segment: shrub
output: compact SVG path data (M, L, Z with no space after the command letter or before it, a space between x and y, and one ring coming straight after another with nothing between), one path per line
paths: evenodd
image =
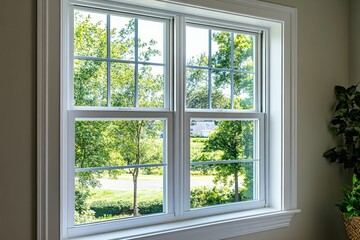
M227 187L223 187L219 188L220 187L215 186L211 188L203 186L201 187L193 187L191 190L191 203L190 201L191 208L195 208L214 205L234 202L234 195L235 197L234 191ZM244 196L243 191L239 192L240 197L239 201L245 200L243 194Z
M95 213L95 217L98 218L107 215L113 216L123 214L132 214L132 203L128 201L95 201L90 205L90 209L94 211Z
M142 214L147 214L158 213L163 212L163 204L161 200L156 200L149 202L150 201L139 202L138 207L139 213Z
M95 217L98 218L106 216L127 215L132 215L133 213L133 203L129 201L125 201L119 200L121 201L95 201L90 205L90 209L95 212ZM147 201L139 202L138 205L139 214L147 214L158 213L163 211L163 206L162 201L158 200L153 200L155 201Z

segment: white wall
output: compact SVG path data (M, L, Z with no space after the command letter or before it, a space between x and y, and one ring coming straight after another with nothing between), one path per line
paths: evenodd
M360 36L350 34L350 45L358 54L349 54L348 13L348 0L270 0L270 2L296 7L298 11L298 204L303 212L295 217L290 227L242 237L234 239L249 240L335 240L346 239L339 213L334 205L341 197L341 189L349 177L337 166L330 165L322 157L322 153L332 144L332 137L328 130L328 123L332 114L331 110L334 104L334 84L348 85L349 60L360 54L354 45ZM36 91L36 0L19 0L17 1L2 1L0 11L0 151L0 239L35 239L36 219ZM360 69L352 59L350 65L352 79L360 78ZM220 1L206 0L190 0L193 3L221 5ZM350 30L359 26L360 20L351 19ZM350 7L351 16L356 16L360 11L360 6L356 8ZM350 0L351 5L359 5L358 0ZM55 228L53 235L54 240L58 234Z

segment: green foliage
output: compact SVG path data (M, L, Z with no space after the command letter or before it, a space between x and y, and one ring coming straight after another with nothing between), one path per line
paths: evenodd
M332 129L338 137L338 145L326 151L322 156L331 162L336 162L342 164L345 169L349 168L354 169L354 173L359 177L360 169L360 92L356 90L357 86L353 86L346 88L339 86L335 86L335 92L336 98L338 102L336 106L334 116L330 124Z
M139 209L139 213L142 214L150 214L163 212L163 204L161 200L152 200L154 201L150 201L140 202L138 207Z
M230 98L223 93L223 90L230 87L230 73L226 71L220 71L214 70L212 75L213 79L212 83L212 92L208 93L208 73L204 69L192 68L187 68L186 95L186 108L198 108L231 109L231 103ZM232 53L231 46L231 36L230 32L222 32L214 31L212 35L212 41L217 45L218 49L211 57L212 67L226 69L231 69L231 55L234 55L234 69L241 70L250 72L254 71L254 63L253 59L254 47L254 41L252 36L243 34L234 34L234 48ZM253 94L254 80L252 74L238 73L233 74L234 86L234 109L251 109L253 106ZM194 66L208 66L208 57L205 53L201 53L197 58L193 57L187 61L187 65ZM212 107L208 103L209 93L211 96Z
M219 186L209 187L203 186L201 187L193 187L191 190L191 200L190 204L191 208L196 208L221 204L234 202L234 198L235 192L228 187L217 187ZM240 201L246 200L243 195L244 194L241 190L239 194L240 198Z
M344 195L344 199L341 200L337 205L339 208L344 214L345 219L348 219L355 216L359 216L360 214L360 182L354 173L352 183L352 187L349 187L343 191Z
M104 201L95 201L90 205L90 209L95 212L95 217L98 218L105 216L113 216L125 214L126 215L131 215L133 212L132 206L132 202L130 201L121 201L123 200L117 201L112 201L112 202L102 200Z
M126 215L130 216L134 213L132 201L123 200L115 201L107 201L101 200L103 201L95 201L90 205L90 209L95 212L95 217L100 218L105 216L109 216ZM163 212L163 205L161 200L155 199L156 200L139 202L138 204L139 214L143 215L144 214L150 214Z
M195 208L215 205L234 202L234 191L227 187L220 187L216 186L209 188L211 187L195 187L191 189L191 208ZM90 209L94 214L94 218L100 219L105 217L109 218L110 217L122 215L123 216L129 216L133 215L133 205L131 200L108 201L102 200L98 200L100 201L95 201L90 204ZM150 214L163 212L163 205L161 199L152 199L154 200L140 201L139 204L139 214ZM240 193L240 200L242 201L247 200L242 191Z
M252 138L253 132L253 121L219 121L215 130L209 137L204 149L205 152L222 151L221 160L247 159L252 158L253 146L253 142ZM253 176L252 171L248 171L245 163L236 163L231 164L221 164L215 166L215 173L216 175L215 182L221 182L224 184L235 186L235 201L240 201L239 184L239 175L245 175L245 187L248 187L248 191L250 192L249 197L252 193L252 181ZM228 178L233 177L233 180Z
M231 63L230 58L233 53L234 61L234 68L250 72L254 70L253 52L254 48L254 41L252 36L243 34L234 34L234 52L231 54L231 47L230 40L232 35L228 32L214 32L212 37L214 42L218 45L219 49L213 56L212 59L213 66L217 68L224 68L231 69ZM254 82L251 74L234 74L234 95L237 96L234 100L234 109L251 109L253 105L253 90ZM214 90L219 90L225 86L230 84L230 78L229 74L225 72L215 71L214 86ZM219 98L215 98L213 102L213 108L230 109L230 101L228 100L224 101ZM247 93L247 96L239 97L242 93Z
M80 192L80 190L76 190L75 193L75 211L74 222L77 224L85 223L91 221L95 220L95 212L90 209L90 206L86 201L90 194L89 190L87 188L83 188Z

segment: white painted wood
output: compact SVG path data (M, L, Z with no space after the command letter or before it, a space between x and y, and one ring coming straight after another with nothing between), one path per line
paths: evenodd
M232 213L210 217L189 220L150 226L142 228L131 229L119 232L115 232L90 236L69 238L69 240L112 240L129 239L164 240L182 240L186 239L197 240L216 240L238 236L289 226L290 221L294 214L298 213L298 210L286 211L275 211L272 209L265 209L261 211L258 210L248 211L248 216L237 213Z
M265 106L267 113L283 112L276 117L266 126L272 130L271 134L277 132L282 133L268 139L264 143L268 150L274 145L279 143L282 148L267 153L265 157L270 159L266 166L266 170L271 166L274 171L267 172L272 181L266 181L266 205L272 207L249 211L238 212L239 217L231 217L227 214L186 220L187 216L179 217L177 222L163 224L139 228L95 236L88 236L81 239L120 239L124 237L128 239L204 239L203 232L209 233L205 239L217 239L230 237L287 226L294 214L298 212L296 200L296 114L297 110L296 95L297 60L296 53L297 13L296 9L276 5L254 0L212 0L210 4L220 7L215 11L205 6L204 1L194 0L195 7L180 1L168 0L119 0L107 1L103 3L99 0L75 0L71 2L88 5L111 8L116 8L121 1L121 8L134 9L133 5L137 5L141 12L147 14L154 13L146 7L161 9L156 15L168 18L176 12L184 14L188 17L207 18L210 9L212 19L223 18L227 21L241 21L247 26L261 26L264 32L263 38L267 40L264 47L266 57L263 63L263 73L266 78L265 84L273 89L275 85L276 91L271 91L269 95L277 95L282 96L281 100L266 96L269 104ZM49 50L48 45L49 38L48 23L51 16L48 0L37 0L37 73L37 174L37 240L44 240L49 238L49 233L48 200L51 193L48 188L49 180L61 182L60 179L53 179L53 169L48 169L48 150L50 142L48 136L48 127L49 101L48 72L51 67L48 54ZM175 198L184 199L183 173L178 173L174 175L175 185ZM174 139L174 144L181 147L173 150L174 168L184 167L179 160L183 158L182 148L183 142ZM179 35L181 31L181 24L176 26L176 21L185 23L185 18L175 14L175 41L185 41ZM181 121L176 120L173 126L175 139L182 139L183 134ZM175 119L184 119L182 103L174 103ZM175 46L174 57L179 60L184 57L183 42ZM177 80L183 79L181 72L184 67L185 63L180 61L174 66ZM149 117L162 117L170 118L171 112L165 112L144 113ZM176 85L175 96L183 103L184 92L178 87L182 85ZM103 113L111 118L123 117L116 114L118 109L113 109L113 113ZM176 215L183 213L182 207L174 206ZM68 239L67 235L63 231L61 239ZM162 219L165 220L174 218L171 214ZM81 234L87 234L92 231L84 230ZM281 79L281 82L274 84L275 79ZM66 211L61 211L61 215L67 214ZM129 110L130 115L137 116ZM103 228L109 230L114 228ZM279 124L275 124L277 119ZM52 216L56 218L61 216Z

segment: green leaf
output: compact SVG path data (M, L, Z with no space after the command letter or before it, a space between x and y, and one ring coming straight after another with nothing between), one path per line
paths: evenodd
M350 96L352 96L356 91L357 85L352 85L352 86L346 89L347 94Z
M343 121L338 118L334 118L331 122L332 125L337 125L341 123Z
M347 98L346 93L346 89L344 87L340 86L336 86L335 88L335 92L336 98L340 101L345 101Z

